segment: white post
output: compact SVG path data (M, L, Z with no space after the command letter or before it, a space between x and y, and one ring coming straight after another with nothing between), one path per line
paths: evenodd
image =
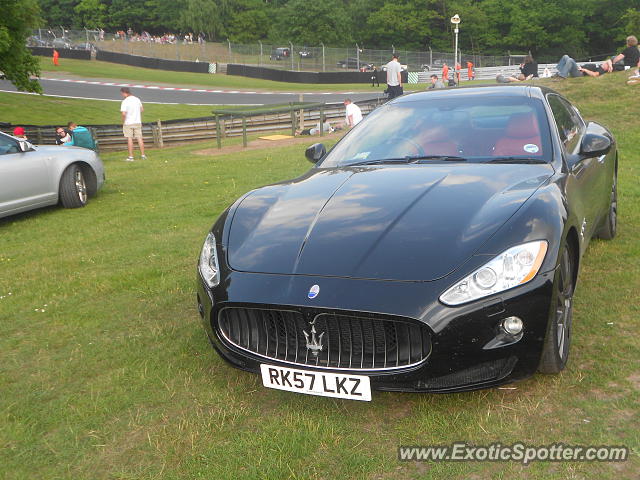
M357 68L358 72L360 69L360 50L358 45L356 42L356 52Z
M294 69L294 59L293 46L292 42L289 42L290 48L291 67L292 72Z
M458 64L458 38L460 18L458 14L451 17L451 23L455 26L454 30L455 38L454 58L453 73L454 81L458 85L457 78L457 70L456 68Z
M322 50L322 70L324 73L325 69L325 47L324 43L321 42Z

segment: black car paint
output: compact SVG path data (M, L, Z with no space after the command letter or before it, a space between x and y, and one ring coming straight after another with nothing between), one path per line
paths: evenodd
M222 307L231 305L276 306L298 309L308 314L318 311L353 312L414 319L428 325L433 339L432 354L423 364L409 369L370 375L373 388L384 390L445 392L489 387L527 377L536 372L544 339L553 298L552 286L560 248L565 242L571 244L578 263L591 238L605 217L617 155L613 137L605 128L595 124L585 126L582 155L565 152L560 140L549 105L545 102L553 147L553 159L550 165L473 165L459 164L428 166L400 165L338 168L328 172L320 164L298 179L249 192L223 213L213 227L220 259L221 283L211 291L198 279L198 301L205 329L214 347L222 357L238 368L258 372L260 363L272 363L227 344L216 329L216 314ZM510 186L535 179L527 188L517 189L510 209L499 201L500 213L489 210L482 217L491 226L481 235L461 236L460 228L470 223L456 218L451 232L441 231L442 244L435 237L424 258L433 261L455 241L461 254L457 261L448 256L427 280L409 276L385 273L362 275L352 262L340 263L334 276L326 264L338 250L339 241L323 252L321 242L306 252L297 226L287 227L286 220L279 223L282 237L292 241L282 265L270 262L271 250L251 262L239 265L246 271L232 269L237 248L229 243L250 239L253 224L284 196L289 195L297 202L305 203L305 194L321 193L326 205L353 178L370 179L382 172L405 175L408 186L420 181L415 168L438 170L445 168L458 172L482 167L504 169L509 179L497 185L493 195L483 192L488 183L480 182L471 196L478 201L497 198L498 192L510 191ZM447 288L511 246L539 239L548 240L548 251L538 275L527 284L457 307L444 306L438 299ZM490 381L438 387L429 384L428 380L463 371L499 359L515 359L513 367L505 375ZM500 86L481 89L483 94L532 96L541 99L554 92L543 88ZM501 319L514 315L525 319L525 329L518 339L506 339L499 326ZM595 157L586 152L592 135L609 138L612 144L608 154ZM386 251L407 252L401 236L385 235ZM354 257L362 258L354 238L348 238L340 245ZM436 92L435 95L469 95L476 89ZM310 285L321 285L321 294L312 300L307 297ZM301 268L307 254L319 259L311 268ZM305 219L306 225L318 218L318 206L309 209L317 213ZM369 239L374 251L381 239L373 235ZM389 196L389 211L400 208ZM334 231L339 233L345 225L336 221ZM392 223L399 215L390 213L387 222ZM410 101L414 95L408 95L394 101ZM442 176L434 173L430 180L433 184ZM372 205L381 208L375 197ZM358 134L356 128L347 135ZM429 92L416 95L433 95Z

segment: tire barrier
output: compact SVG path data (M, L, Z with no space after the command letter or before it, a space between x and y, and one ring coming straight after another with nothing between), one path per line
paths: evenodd
M346 71L342 72L302 72L272 69L264 67L258 67L246 65L232 64L227 64L227 74L284 82L295 83L326 84L367 83L371 82L373 72ZM386 73L379 70L376 74L379 82L382 84L386 83ZM403 82L407 83L408 73L402 71Z
M72 49L56 48L59 54L60 58L67 58L83 60L91 60L91 50L80 50ZM52 57L53 53L53 47L28 47L32 54L38 56Z
M183 72L200 73L209 73L209 62L201 62L181 61L131 55L127 54L99 50L96 54L96 60L133 66L154 69Z

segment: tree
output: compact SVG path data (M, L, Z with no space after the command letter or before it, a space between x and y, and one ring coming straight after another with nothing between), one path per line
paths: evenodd
M442 35L434 27L442 17L434 10L435 1L413 0L387 2L381 9L370 14L367 20L367 27L365 39L368 44L375 43L387 46L393 45L408 49L423 50L430 41L434 35Z
M218 38L224 33L223 14L224 6L220 5L215 0L186 0L183 8L180 14L178 24L181 29L186 32L202 32L206 34L208 39L213 39Z
M236 0L231 8L233 8L226 25L226 30L231 40L235 42L242 43L254 42L260 39L266 38L268 34L269 24L268 5L261 0Z
M39 62L32 56L26 45L26 40L31 33L31 29L37 27L40 21L40 12L36 0L0 0L0 10L4 13L0 18L0 71L4 72L6 78L10 81L20 90L42 93L42 89L37 80L31 78L31 76L40 76Z
M73 8L76 14L76 21L81 27L86 28L95 29L103 27L106 25L106 12L107 8L106 5L99 0L82 0Z
M270 35L273 40L281 42L288 41L309 45L319 45L321 41L327 45L342 45L349 44L353 37L350 28L350 20L343 2L339 0L326 0L322 2L310 2L306 0L290 0L283 8L277 11L277 17Z

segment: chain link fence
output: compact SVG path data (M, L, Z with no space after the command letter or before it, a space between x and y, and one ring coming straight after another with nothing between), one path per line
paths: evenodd
M104 31L84 29L85 30L69 30L62 27L52 27L33 30L31 35L27 40L27 46L36 47L49 47L65 49L91 50L96 48L96 45L104 35Z
M454 62L454 52L437 52L429 50L421 52L396 49L392 47L388 49L364 49L357 46L342 48L293 44L271 44L259 42L255 44L219 43L188 41L177 39L172 41L137 38L112 37L98 44L98 48L121 53L177 60L204 61L212 63L251 65L294 71L312 71L371 70L374 66L379 68L389 62L394 52L399 55L400 62L412 71L441 69L444 63L452 66ZM509 65L516 63L515 56L496 56L472 55L460 52L458 57L462 59L463 68L469 60L477 67Z
M401 64L406 65L409 71L439 71L445 63L451 68L454 63L454 52L414 51L397 49L393 46L387 49L365 49L356 44L350 47L340 48L302 45L290 43L270 44L259 42L252 44L239 44L228 41L220 43L209 42L195 36L167 34L160 36L130 32L105 33L101 30L67 30L61 27L37 29L28 40L28 46L36 46L79 49L99 49L107 51L162 59L229 64L252 65L292 71L331 71L352 70L371 71L375 66L378 70L390 60L393 53L398 54ZM463 69L469 60L476 68L513 65L521 63L524 55L506 55L488 56L459 52L458 57Z

